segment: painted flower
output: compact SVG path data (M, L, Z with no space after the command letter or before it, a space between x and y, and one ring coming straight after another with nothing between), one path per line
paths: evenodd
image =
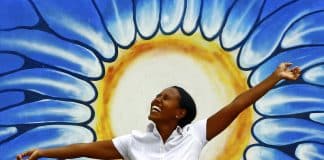
M150 0L81 0L77 2L62 0L51 1L37 0L2 0L0 7L0 153L4 159L13 159L16 154L33 147L51 147L75 143L95 141L97 135L89 125L95 116L91 103L95 101L98 95L94 82L102 78L105 72L104 63L115 61L119 48L127 49L133 45L138 35L144 39L150 39L158 34L172 34L181 30L184 35L199 33L208 41L218 41L225 51L238 51L237 63L240 69L251 72L247 83L252 87L267 77L280 62L289 61L301 67L303 71L301 79L293 83L281 82L254 105L254 110L263 117L254 123L252 133L258 144L249 145L244 154L244 159L307 159L311 160L324 159L324 34L324 1L292 0L273 1L253 0L248 3L244 0Z

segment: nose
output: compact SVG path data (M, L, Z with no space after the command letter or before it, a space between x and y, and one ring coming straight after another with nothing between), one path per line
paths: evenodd
M153 99L152 104L152 105L156 104L160 104L162 99L161 97L157 97Z

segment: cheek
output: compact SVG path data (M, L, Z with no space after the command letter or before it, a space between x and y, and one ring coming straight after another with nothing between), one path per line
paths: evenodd
M178 103L179 102L175 102L171 101L173 102L166 102L166 104L164 106L167 111L168 109L168 112L173 113L175 114L179 108L180 107Z

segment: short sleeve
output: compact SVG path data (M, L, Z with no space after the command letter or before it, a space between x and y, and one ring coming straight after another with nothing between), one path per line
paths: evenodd
M130 134L128 135L120 136L112 139L112 141L115 147L118 151L123 157L125 159L129 158L128 157L128 153L129 147L131 143L132 139L132 135Z
M202 119L204 120L200 120L195 122L191 124L190 129L192 134L200 141L202 145L204 145L208 142L206 136L207 120L208 119Z

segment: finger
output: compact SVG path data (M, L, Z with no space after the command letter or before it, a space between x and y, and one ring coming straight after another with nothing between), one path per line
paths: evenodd
M16 160L22 160L22 156L23 155L19 154L16 156Z
M294 68L290 70L294 73L298 73L298 67L294 67Z
M30 151L26 151L20 154L22 158L23 157L28 156L32 154L34 150L28 150Z
M301 72L301 68L299 67L297 67L297 70L299 74Z
M300 74L297 74L292 77L293 80L297 80L299 78Z
M297 79L300 77L300 74L298 74L296 75Z
M293 64L289 62L285 62L282 64L286 67L288 67L292 65Z
M301 69L298 67L297 66L294 73L296 74L300 74L301 73Z
M28 160L37 160L37 158L36 153L35 153L31 155Z

